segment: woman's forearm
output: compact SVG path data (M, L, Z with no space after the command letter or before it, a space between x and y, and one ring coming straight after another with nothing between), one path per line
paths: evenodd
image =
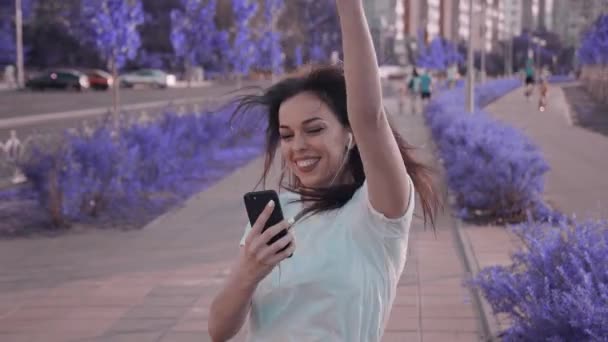
M348 99L348 107L350 123L355 126L359 121L364 123L371 119L378 119L378 115L383 115L382 102L382 93L377 60L372 38L363 9L362 0L336 0L341 25L344 55L344 65Z
M232 273L223 288L213 301L210 310L210 315L208 325L209 333L214 342L220 342L227 341L236 335L245 323L250 307L253 294L255 290L256 286L250 282L245 280L237 274Z

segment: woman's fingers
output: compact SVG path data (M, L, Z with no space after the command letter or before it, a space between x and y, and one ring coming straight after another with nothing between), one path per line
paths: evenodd
M288 221L282 221L276 225L269 228L265 231L262 233L261 238L267 245L273 237L280 233L284 230L286 231L290 229L290 225Z
M281 232L281 231L289 229L289 222L283 221L278 224L270 227L261 234L257 234L255 238L251 242L250 249L256 254L267 245L268 245L270 241L273 237Z
M255 222L253 224L252 228L245 241L245 246L250 246L252 242L260 235L272 213L276 204L271 200L266 206Z
M258 261L263 261L263 263L273 265L273 263L269 262L271 258L277 254L281 250L287 246L294 243L294 237L292 233L287 233L287 234L275 242L271 245L265 248L260 250L257 256Z
M287 258L294 253L294 252L296 248L296 242L294 238L289 246L286 250L281 252L277 254L272 255L268 260L268 264L273 265L275 265Z

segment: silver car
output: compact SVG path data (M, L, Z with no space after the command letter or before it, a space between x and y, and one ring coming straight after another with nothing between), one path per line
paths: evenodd
M119 82L120 86L129 88L140 85L158 88L166 88L175 86L176 82L176 77L161 70L153 69L143 69L124 74L119 77Z

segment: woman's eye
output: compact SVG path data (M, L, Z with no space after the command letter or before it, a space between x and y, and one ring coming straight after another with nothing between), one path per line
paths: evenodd
M293 135L285 134L281 134L283 135L280 135L281 140L285 140L289 139L293 137Z
M322 130L323 132L323 128L321 127L317 127L319 128L313 128L308 130L308 133L316 134L321 132Z

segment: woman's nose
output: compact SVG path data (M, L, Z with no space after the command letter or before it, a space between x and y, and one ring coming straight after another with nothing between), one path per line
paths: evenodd
M304 137L300 134L299 134L294 135L294 136L292 148L295 150L302 150L306 148L307 144L305 137Z

